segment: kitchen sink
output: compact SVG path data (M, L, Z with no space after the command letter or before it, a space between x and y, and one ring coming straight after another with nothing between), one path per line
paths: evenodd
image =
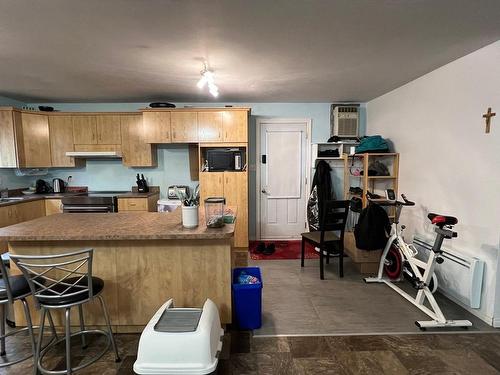
M6 203L10 202L19 201L25 199L22 197L9 197L5 198L0 198L0 203Z

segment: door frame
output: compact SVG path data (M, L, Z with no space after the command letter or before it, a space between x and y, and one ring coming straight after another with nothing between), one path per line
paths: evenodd
M311 170L310 165L311 161L311 152L312 120L309 118L282 118L258 117L256 120L256 149L255 147L256 183L255 189L256 195L256 227L255 240L261 240L261 220L260 216L261 210L261 199L260 195L261 173L260 169L261 165L260 154L261 140L260 142L262 124L278 124L297 123L306 125L306 154L305 167L306 169L305 174L304 193L307 195L311 181ZM307 212L307 196L306 198L304 208L305 212ZM306 221L307 219L307 213L306 215Z

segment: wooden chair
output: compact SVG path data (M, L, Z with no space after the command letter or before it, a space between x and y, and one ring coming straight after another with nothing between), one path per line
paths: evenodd
M349 200L332 200L325 202L320 212L321 217L319 224L319 230L317 231L302 233L301 254L301 267L304 267L305 245L305 241L319 248L320 262L320 279L324 281L324 263L323 265L324 251L326 254L328 265L329 263L330 254L334 254L339 256L339 276L343 277L344 236L346 222L349 209ZM339 234L333 233L338 231Z

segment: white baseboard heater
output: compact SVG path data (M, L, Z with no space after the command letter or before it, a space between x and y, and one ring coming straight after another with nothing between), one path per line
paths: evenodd
M484 261L477 258L468 256L442 247L443 252L442 256L445 261L441 264L437 264L435 272L438 279L439 288L442 293L461 302L465 305L475 309L480 308L484 268ZM433 241L417 235L412 242L421 254L427 254L432 250Z

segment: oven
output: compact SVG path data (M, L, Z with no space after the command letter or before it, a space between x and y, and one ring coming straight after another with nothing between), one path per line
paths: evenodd
M118 207L117 196L126 192L90 192L88 193L64 197L62 198L63 212L66 213L109 213L118 211Z

